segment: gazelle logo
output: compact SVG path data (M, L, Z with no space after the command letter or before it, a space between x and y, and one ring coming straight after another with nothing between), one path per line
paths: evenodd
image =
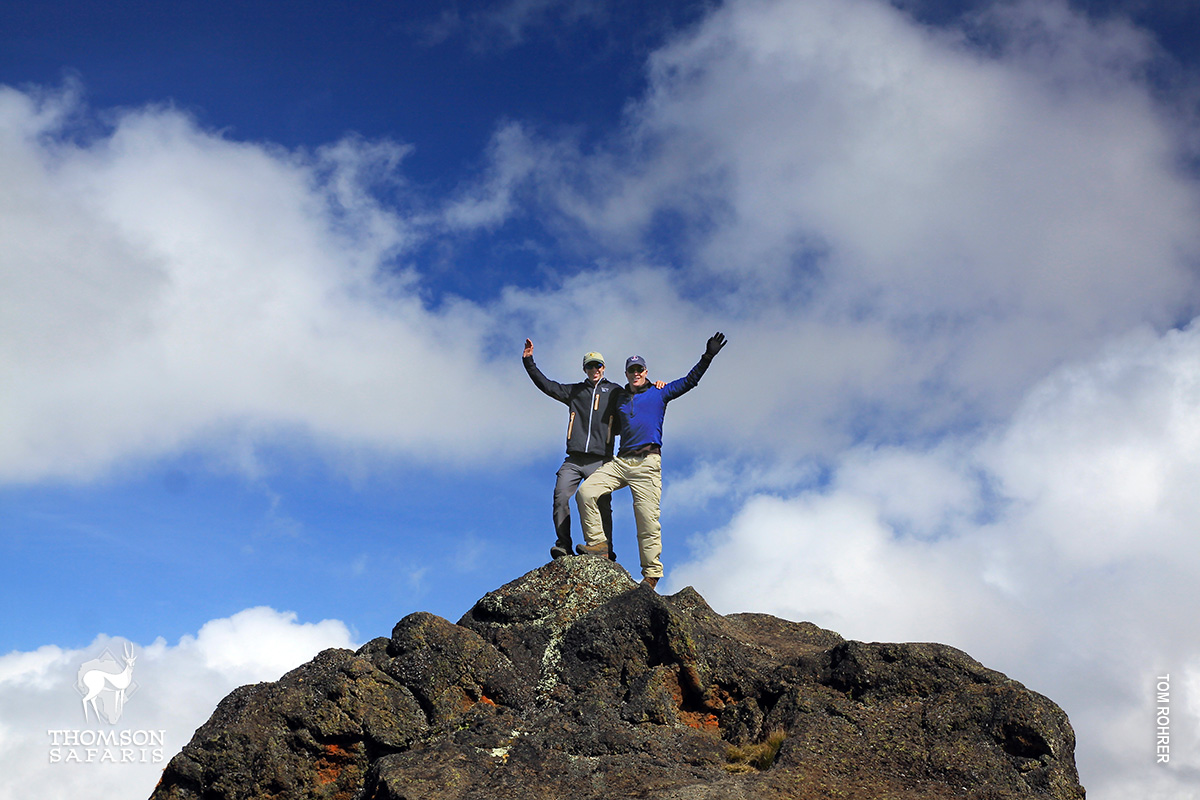
M85 721L90 722L89 707L98 720L102 719L110 724L116 724L122 715L125 703L137 690L137 685L133 680L132 673L136 658L133 645L127 642L124 646L124 668L120 666L114 656L106 649L99 658L85 662L80 666L75 687L81 693Z
M164 762L166 752L165 731L152 729L86 729L51 729L46 732L50 740L49 762L69 764L100 763L142 764ZM133 644L126 642L123 648L123 664L107 649L98 657L83 663L78 670L75 688L82 700L83 711L86 723L105 721L114 726L123 714L127 700L133 696L138 687L132 678L136 655Z

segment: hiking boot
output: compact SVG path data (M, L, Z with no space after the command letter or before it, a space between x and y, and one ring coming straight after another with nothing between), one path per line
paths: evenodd
M644 577L641 583L648 586L653 590L654 590L656 586L660 579L657 577Z
M570 555L570 551L569 546L565 547L561 545L557 544L550 549L551 558L554 560Z
M609 547L606 541L595 545L580 544L575 547L576 553L583 555L592 555L604 557L609 557Z

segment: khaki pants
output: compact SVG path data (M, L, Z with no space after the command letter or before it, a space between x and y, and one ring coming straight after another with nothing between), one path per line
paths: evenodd
M660 509L661 495L661 455L653 453L642 456L618 457L598 468L580 487L576 495L585 541L589 545L604 544L606 540L598 504L600 499L625 486L629 486L633 497L633 506L637 530L642 576L662 578Z

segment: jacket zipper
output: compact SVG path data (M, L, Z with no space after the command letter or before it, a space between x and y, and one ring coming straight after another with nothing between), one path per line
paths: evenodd
M598 403L597 393L600 386L600 381L597 381L593 388L592 401L589 408L589 413L587 425L587 436L586 436L584 452L588 452L590 447L590 438L592 430L592 418L595 407Z

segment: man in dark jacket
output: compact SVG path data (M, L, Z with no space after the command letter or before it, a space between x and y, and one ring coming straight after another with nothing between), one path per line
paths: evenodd
M617 398L614 411L619 427L621 443L617 456L592 473L579 489L577 498L585 542L576 548L580 554L603 555L611 549L611 528L603 533L609 541L603 541L597 511L604 505L611 517L611 492L628 485L632 492L643 582L654 588L662 576L660 511L661 493L661 452L665 414L667 403L689 391L697 385L714 357L726 344L726 336L718 332L707 341L705 352L687 376L666 384L650 384L645 360L640 356L631 356L626 363L626 375L629 382Z
M534 363L532 341L526 338L523 359L524 366L537 388L550 397L567 405L569 410L565 459L557 474L553 500L553 518L557 539L550 551L551 557L556 559L572 553L571 520L569 502L579 485L613 455L613 438L610 404L620 387L604 377L605 363L602 355L595 352L585 354L582 365L587 380L577 383L563 384L547 379ZM615 560L611 547L612 533L611 500L606 496L597 505L600 529L607 542L604 554Z

